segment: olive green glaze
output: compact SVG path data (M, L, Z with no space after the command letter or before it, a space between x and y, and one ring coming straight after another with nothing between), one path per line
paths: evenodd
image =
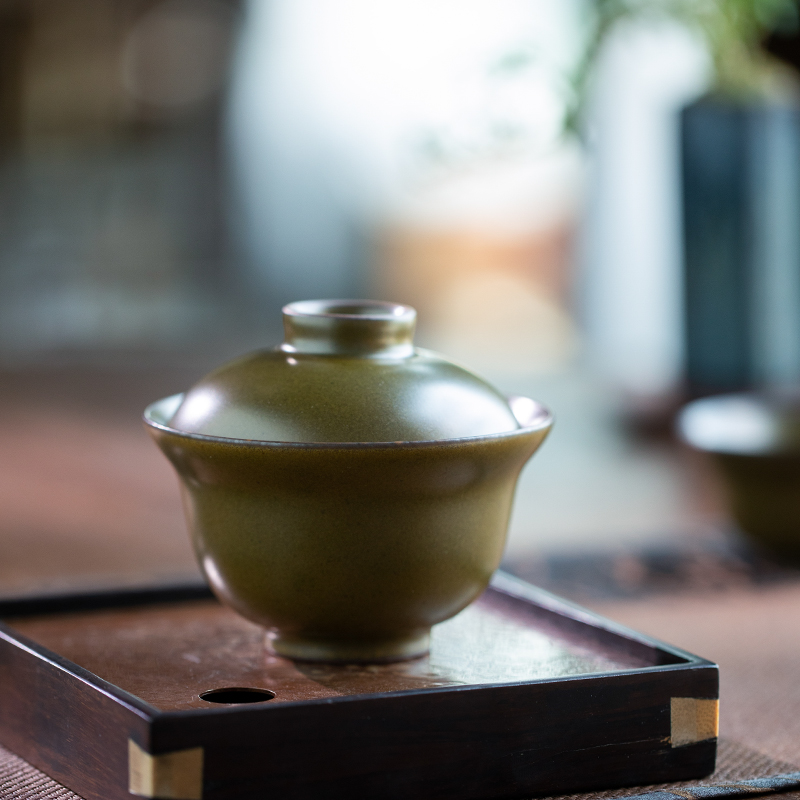
M454 615L482 592L501 559L518 472L548 433L553 419L543 407L522 397L510 403L479 377L441 357L412 347L415 311L405 306L369 301L305 301L284 308L285 341L282 347L249 355L210 374L187 393L154 403L144 414L151 434L180 474L185 509L200 565L217 595L244 616L268 628L273 651L295 658L318 660L392 660L418 656L427 650L430 626Z
M800 452L792 454L777 454L769 456L735 455L717 453L714 457L726 482L731 511L741 529L784 560L800 564Z
M679 430L685 440L694 447L711 454L723 477L732 514L739 527L755 541L786 561L800 564L800 397L788 395L737 394L707 398L688 404L682 412L679 421Z
M430 626L454 615L484 590L502 555L517 475L552 426L550 414L531 401L518 403L529 415L525 427L505 434L437 442L354 444L303 444L228 440L177 431L165 425L181 398L176 396L151 405L144 415L151 434L181 476L185 508L198 558L215 593L241 614L269 629L274 651L291 657L320 660L388 660L416 656L426 651Z
M308 301L289 305L284 310L285 342L281 347L250 354L212 372L189 391L170 424L173 428L187 432L264 441L323 442L387 442L449 439L517 430L519 426L504 397L476 375L436 354L413 347L412 340L416 313L410 307L372 301Z

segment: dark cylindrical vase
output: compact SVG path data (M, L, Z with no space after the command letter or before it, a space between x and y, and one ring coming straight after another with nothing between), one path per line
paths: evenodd
M686 372L690 391L696 395L735 390L768 384L790 384L800 381L800 110L793 105L762 102L745 102L706 97L683 109L681 124L685 281Z

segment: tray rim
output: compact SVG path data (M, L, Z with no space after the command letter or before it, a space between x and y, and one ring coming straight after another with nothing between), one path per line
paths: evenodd
M59 595L49 595L0 601L0 639L82 682L133 713L146 723L201 717L268 714L284 708L320 706L345 703L366 703L372 700L402 699L410 696L468 692L509 687L571 682L581 682L640 674L659 673L705 668L719 669L715 663L622 625L577 604L502 571L497 571L486 590L523 602L590 628L678 658L679 662L524 680L429 687L289 701L273 704L238 705L176 710L162 710L20 633L4 619L120 608L132 608L160 604L188 602L215 598L204 583Z
M632 671L663 670L671 668L704 665L717 666L714 662L616 622L575 602L536 586L500 569L493 577L489 587L500 592L529 602L557 614L606 632L670 654L683 660L684 664L666 664L640 668L634 668L621 671L627 673ZM616 671L609 673L590 673L593 674L617 674Z

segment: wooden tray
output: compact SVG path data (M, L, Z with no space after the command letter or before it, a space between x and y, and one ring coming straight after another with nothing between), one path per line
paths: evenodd
M716 751L718 672L716 665L633 632L506 575L498 574L485 594L470 608L435 629L430 656L401 664L369 666L300 664L265 655L263 631L193 590L0 602L0 712L0 743L88 800L117 800L135 795L186 800L382 798L509 798L699 778L713 771Z

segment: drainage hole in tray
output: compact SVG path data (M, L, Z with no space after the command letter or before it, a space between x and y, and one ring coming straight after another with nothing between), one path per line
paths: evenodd
M206 691L201 693L198 697L208 702L220 704L240 704L259 703L268 701L272 699L276 696L274 692L264 689L240 687L225 687Z

